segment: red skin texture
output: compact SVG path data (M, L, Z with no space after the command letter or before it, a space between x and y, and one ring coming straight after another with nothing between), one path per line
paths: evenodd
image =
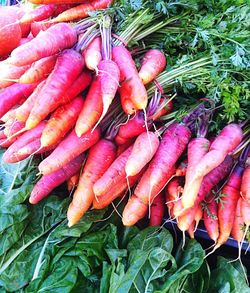
M75 7L71 8L60 14L55 18L50 21L56 22L60 22L71 21L78 19L82 19L85 18L89 16L89 12L95 11L100 9L104 9L108 7L113 1L111 0L96 0L90 3L89 2L81 4ZM53 2L54 3L61 4L82 3L82 0L52 0ZM35 0L31 0L32 3L47 3L47 1L51 2L51 0Z
M134 194L141 199L141 201L148 205L151 200L160 192L174 173L175 171L174 167L176 162L181 155L185 149L187 145L190 138L191 134L190 130L185 126L181 124L174 123L166 130L160 143L160 145L153 159L150 163L148 168L143 175L136 188Z
M96 78L94 83L92 83L91 87L86 99L84 107L81 112L77 121L75 129L78 136L80 136L95 126L100 122L106 113L116 94L119 83L119 75L120 77L119 69L114 61L108 60L104 60L99 63L98 68L99 72Z
M77 157L71 161L69 162L59 170L55 172L51 173L53 174L43 176L36 184L33 189L30 196L29 201L32 205L37 203L49 194L53 189L61 184L68 179L78 171L79 171L82 165L85 158L85 154L82 154Z
M180 179L177 176L170 181L166 187L165 192L165 202L168 208L169 216L172 218L174 218L174 207L177 203L179 201L176 201L179 197L181 189Z
M54 4L49 4L47 5L43 5L36 8L24 14L20 20L20 23L28 23L41 21L46 19L52 16L56 9L56 5Z
M185 179L185 183L181 201L184 208L188 208L193 206L197 194L199 190L200 185L202 181L202 177L200 183L192 187L197 187L198 191L193 193L187 192L188 189L189 191L189 182L191 181L197 165L203 157L207 154L209 150L210 144L209 140L205 138L199 137L200 138L195 138L191 140L191 141L188 145L188 149L187 153L188 161L187 169Z
M157 49L149 49L143 57L141 67L139 71L139 76L141 79L144 85L148 84L152 81L163 71L166 66L166 60L165 56L163 52Z
M100 139L101 133L100 129L96 128L93 132L89 132L79 138L76 134L74 130L71 131L68 136L63 139L63 140L49 156L40 163L39 167L39 171L44 175L49 174L58 170L75 158L88 149L94 145Z
M160 226L162 222L164 214L164 209L165 207L164 202L164 198L163 193L161 193L156 197L155 197L151 205L150 206L150 217L149 226Z
M102 60L101 47L101 37L96 37L87 47L84 51L83 54L85 61L86 67L91 70L97 70L98 65L101 61Z
M56 54L65 49L70 48L77 42L77 35L75 30L69 25L65 23L61 23L63 24L58 24L51 27L47 30L40 33L39 36L33 39L29 42L19 47L12 51L11 55L8 61L9 63L14 65L19 66L30 64L40 59Z
M14 10L4 7L0 7L0 57L2 57L9 54L11 51L17 47L22 36L21 28L20 27L18 23L18 18Z
M19 79L24 72L29 68L29 65L23 66L21 67L13 66L4 62L1 62L0 65L0 89L6 88L7 87L15 83L16 82L15 80ZM12 78L15 81L11 81ZM10 80L7 80L8 79Z
M125 139L124 143L122 144L118 144L116 140L115 141L118 146L117 155L118 156L122 153L134 143L135 139L136 138L133 138L129 139ZM116 137L117 139L117 136Z
M59 142L67 133L70 129L74 127L75 123L80 112L84 104L83 98L79 96L74 99L68 104L59 107L50 117L42 134L41 139L41 146L48 146L53 145Z
M102 139L95 145L90 149L89 154L79 181L78 186L73 196L73 199L68 209L67 215L69 224L71 226L77 223L85 213L91 206L95 196L94 194L93 187L94 183L103 175L110 166L116 157L116 147L113 142L105 139Z
M57 16L63 12L77 5L78 4L57 4L56 7L56 9L53 14L53 17L56 17Z
M34 38L41 32L39 31L45 31L56 24L45 21L41 21L39 22L35 22L31 23L31 34L32 34Z
M25 146L36 139L36 138L40 138L40 137L45 126L46 122L42 121L38 126L31 130L27 131L20 136L8 149L4 154L2 159L3 159L4 162L9 163L14 163L18 161L19 161L19 157L17 155L18 150Z
M151 132L145 133L147 132L140 134L134 142L132 151L126 163L125 169L127 177L128 176L133 176L139 173L151 160L156 152L158 148L160 143L157 135L153 132Z
M132 226L136 223L141 219L145 217L148 211L148 205L145 205L137 196L133 195L132 195L129 200L124 209L122 216L122 221L124 226Z
M16 109L15 114L17 120L24 122L26 122L38 96L39 96L40 92L46 81L45 80L38 84L37 86L34 90L32 94Z
M216 202L213 197L213 194L210 195L210 196L206 198L207 205L207 209L205 207L204 212L204 224L207 232L210 238L216 243L219 236L219 232L218 213L218 206ZM209 212L207 211L208 208Z
M26 99L33 91L36 88L37 84L28 84L26 85L17 83L12 85L0 92L0 117L1 117L6 113L14 106L19 103L22 99Z
M241 203L241 210L242 218L246 226L249 227L250 225L250 203L245 200L242 200Z
M96 209L102 209L106 207L117 198L120 196L124 195L124 192L128 190L128 184L130 189L131 188L132 188L140 178L144 172L145 168L140 172L140 173L134 176L124 177L118 182L113 186L111 187L109 191L102 195L94 198L93 203L93 207Z
M211 144L210 148L208 153L202 157L193 169L193 171L189 178L186 182L184 188L183 199L186 199L187 195L189 198L196 199L203 177L206 175L222 163L226 156L231 152L238 146L241 141L243 136L242 131L239 125L235 124L230 124L223 128L223 129L220 133ZM182 201L185 208L191 207L194 201Z
M137 136L146 131L144 115L142 111L138 111L136 114L125 123L119 127L118 136L125 138L131 138ZM152 125L152 123L148 123L148 128L150 129Z
M77 78L69 88L63 95L61 98L59 104L58 102L58 106L69 103L69 102L85 90L90 84L92 80L92 77L90 73L91 72L83 71Z
M244 221L242 215L241 206L242 198L239 198L238 202L237 203L236 211L234 220L231 232L231 236L239 243L243 240L244 234L244 230L242 229L244 226Z
M28 84L31 83L39 82L41 81L49 75L52 71L53 70L56 63L57 56L55 55L47 57L46 57L39 60L33 63L31 67L20 77L19 82L22 83Z
M109 191L111 187L115 186L118 182L124 178L126 178L125 167L127 160L130 155L132 151L132 146L131 146L126 150L118 157L116 159L111 165L108 169L103 175L103 176L98 179L95 183L93 188L94 190L95 195L98 196L104 195Z
M241 191L242 198L250 203L250 166L247 166L244 171L242 178Z
M220 233L219 237L217 241L217 247L218 247L223 244L227 241L232 229L235 217L236 211L237 203L240 197L240 193L239 190L237 190L231 187L226 185L222 190L223 198L223 206L220 202L218 205L218 209L219 229Z
M68 191L72 191L75 187L77 187L79 181L80 173L81 172L77 172L77 173L70 177L67 181L67 187Z
M35 104L30 113L29 117L26 122L26 126L29 130L39 124L39 122L46 118L48 114L55 110L61 102L61 98L65 92L69 89L80 74L84 66L84 62L83 58L80 54L73 50L64 50L62 54L58 56L55 67L47 79L45 84L42 88L37 99L36 98Z
M112 48L112 57L118 66L120 70L120 79L121 85L119 89L120 96L123 109L125 113L129 115L133 114L136 110L145 109L147 105L148 99L146 90L139 76L133 59L129 51L123 46L117 46Z

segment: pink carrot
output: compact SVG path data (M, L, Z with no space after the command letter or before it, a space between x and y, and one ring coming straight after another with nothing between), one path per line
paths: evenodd
M41 33L36 37L29 42L19 47L12 51L10 58L8 60L9 63L14 65L19 66L30 64L42 58L54 55L65 49L70 48L75 44L77 40L77 36L76 32L73 27L68 24L64 23L54 25L47 30Z
M44 175L36 184L33 189L30 196L29 201L32 205L37 203L49 194L53 189L61 184L69 178L79 170L80 170L85 158L85 154L80 154L80 155L69 162L60 169L48 175Z
M39 124L39 122L46 118L48 114L55 110L61 102L61 99L63 95L72 85L82 71L84 66L84 61L82 56L78 53L72 49L65 50L58 56L55 67L47 79L45 84L40 91L39 96L36 100L29 117L26 122L26 126L29 130ZM64 69L67 68L67 70Z
M163 218L164 214L164 200L163 193L161 193L156 197L155 197L151 205L150 206L150 219L149 226L160 226L162 223Z
M97 142L100 138L101 132L99 128L97 128L92 132L88 132L84 135L79 138L76 134L74 130L65 138L63 140L49 156L39 164L39 171L44 175L49 174L58 170L89 148Z
M37 84L26 84L28 85L22 84L17 83L12 85L0 92L0 117L1 117L6 113L22 99L26 99L33 91L36 88Z

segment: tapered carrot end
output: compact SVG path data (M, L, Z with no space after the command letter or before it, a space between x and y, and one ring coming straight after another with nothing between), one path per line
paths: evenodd
M79 125L81 126L76 125L75 129L76 135L80 138L82 135L90 130L88 125L84 124Z
M38 125L40 121L36 119L36 118L32 116L33 117L29 117L26 122L25 127L27 130L33 129L34 128Z
M68 222L68 226L69 228L73 226L75 223L74 223L69 220Z
M29 199L29 203L32 204L36 204L37 202L34 197L31 196Z

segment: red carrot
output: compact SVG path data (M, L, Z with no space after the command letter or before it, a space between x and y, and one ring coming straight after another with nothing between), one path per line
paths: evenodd
M47 5L43 5L36 8L24 14L22 18L20 19L20 23L28 23L40 21L44 20L52 16L54 12L56 9L56 5L54 4L49 4Z
M73 199L68 209L67 215L68 219L68 223L69 227L77 223L80 219L91 206L94 198L93 186L96 181L103 175L115 159L116 155L116 147L113 142L106 139L101 139L96 145L91 148L86 162L82 173L80 178L78 186L73 196Z
M241 188L241 194L243 199L249 202L250 202L250 166L247 166L243 174Z
M10 11L10 9L5 7L0 7L0 57L2 57L9 54L11 51L17 47L22 36L21 29L18 23L18 18L15 12Z
M32 64L32 66L20 77L19 82L22 83L28 84L32 83L39 82L44 79L50 74L54 67L56 62L57 56L55 55L47 57L46 57L39 60Z
M85 158L85 154L82 154L77 157L69 162L65 165L59 170L54 172L51 174L43 176L36 184L33 189L30 196L29 201L32 205L37 203L49 194L53 189L61 184L69 178L79 170L80 170L82 164Z
M42 174L46 175L58 170L75 158L80 154L89 148L97 142L100 138L101 133L99 128L96 128L93 132L89 132L79 138L76 134L74 130L66 137L46 159L41 162L39 166L39 170Z
M40 138L40 137L45 126L46 122L42 121L38 126L31 130L26 132L19 137L8 149L4 154L2 158L4 162L9 163L14 163L18 161L19 161L19 157L17 155L18 150L25 146L36 139L36 138Z
M149 204L149 203L162 189L166 184L173 174L173 169L176 162L186 147L191 135L190 130L186 126L182 124L174 123L168 128L164 134L159 147L155 155L148 168L142 177L136 188L134 192L136 196L140 198L145 204Z
M145 168L135 176L123 177L110 188L107 192L100 196L94 198L93 203L93 207L96 209L103 209L105 208L115 200L115 199L124 194L125 190L130 192L130 190L136 183L140 178L144 172Z
M143 167L147 165L148 162L150 162L157 150L159 146L159 140L157 134L152 132L147 132L149 133L143 133L136 138L132 151L126 163L125 169L127 177L128 176L133 176L137 174L141 171Z
M24 122L27 120L34 105L36 100L39 95L41 90L45 84L46 81L45 80L38 84L38 85L33 92L25 101L25 102L18 107L15 112L15 117L16 115L17 120Z
M96 70L94 71L98 72L98 66L102 59L101 50L101 39L100 37L96 37L87 47L84 51L83 54L85 61L86 67L91 70Z
M119 69L113 61L105 60L100 62L98 69L100 72L96 78L91 85L85 101L85 104L81 112L77 121L75 130L79 137L86 132L93 128L103 117L106 113L116 93L118 87L119 77Z
M37 37L33 39L29 42L19 47L12 51L10 58L8 60L9 63L14 65L19 66L30 64L42 58L57 54L64 49L70 48L76 43L77 39L77 35L75 30L70 25L65 23L61 23L53 26L49 28L49 29L45 31L40 33Z
M36 98L35 104L26 122L26 128L30 129L36 126L41 121L46 118L49 113L56 109L61 102L61 98L65 92L72 85L83 69L84 63L82 56L74 50L64 50L62 54L58 56L54 70L52 72L47 79L45 84L42 88L37 99ZM64 69L67 68L67 70Z
M41 144L43 147L53 145L63 138L72 127L74 126L78 116L84 104L84 100L80 97L78 96L68 104L65 105L58 108L57 109L50 117L42 134L41 139Z
M144 86L152 81L163 71L166 66L166 60L165 56L163 52L157 49L149 49L151 50L147 51L143 58L141 66L139 73L139 76L143 82Z
M164 214L164 200L163 193L161 193L156 197L155 197L151 205L150 206L150 219L149 226L160 226L162 222Z
M147 93L145 88L138 74L134 61L131 56L130 52L123 46L115 46L112 51L113 59L117 64L120 70L120 79L121 85L119 89L120 96L121 98L122 106L126 114L131 115L137 110L145 110L147 105L148 99Z
M41 32L39 31L45 31L56 24L45 21L41 21L39 22L35 22L31 23L31 33L34 38Z
M230 124L226 126L212 143L207 154L203 156L193 169L192 173L186 181L184 188L183 195L183 200L182 202L185 209L193 205L198 193L203 177L223 162L227 154L233 151L238 145L242 139L242 131L239 125L235 124Z
M104 9L108 7L112 2L112 0L95 0L95 1L84 3L82 4L67 10L62 13L55 18L50 21L55 22L66 22L85 18L90 15L89 14L89 13L100 9ZM71 3L82 3L78 0L52 0L55 1L59 1L64 4ZM35 1L42 1L40 0L32 0L32 2ZM50 1L48 0L41 0L44 1Z
M0 117L1 117L6 113L22 99L24 98L26 99L33 91L36 88L37 84L22 84L16 83L1 91L0 94Z
M218 213L218 206L213 194L211 194L206 198L206 202L203 204L204 210L204 224L207 232L210 238L216 243L219 236L219 232Z
M190 182L192 179L197 165L204 156L204 155L208 153L210 145L210 144L209 140L203 137L198 137L191 140L191 141L188 145L188 164L185 179L186 182ZM190 206L191 208L194 203L197 193L195 192L191 194L187 193L186 190L188 186L189 185L185 184L181 201L184 208L189 208ZM196 184L197 188L199 189L200 185ZM193 198L190 196L194 196Z
M108 169L103 175L103 176L98 179L95 183L93 188L95 195L99 196L103 195L109 191L111 187L116 185L122 178L126 178L125 167L127 160L130 155L132 151L132 146L131 146L120 155L111 165Z

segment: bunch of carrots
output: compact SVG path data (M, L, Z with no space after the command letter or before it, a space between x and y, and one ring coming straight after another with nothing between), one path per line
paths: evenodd
M43 159L39 165L39 172L42 176L37 182L30 196L29 202L34 205L48 195L56 187L66 181L69 189L74 191L72 201L68 209L68 226L76 224L90 208L103 209L118 199L128 199L122 215L123 224L130 227L150 214L150 225L161 225L166 207L170 218L176 219L180 230L188 233L192 236L199 222L202 218L209 235L215 242L215 249L225 243L230 234L241 244L250 224L250 185L249 180L250 166L249 137L245 126L234 123L226 125L216 137L206 138L208 109L201 103L180 119L169 119L174 117L172 98L164 94L164 87L168 85L169 79L159 85L157 78L166 68L166 57L160 49L148 49L142 57L139 71L131 53L125 46L140 24L134 25L114 40L112 33L112 18L104 11L98 20L94 17L87 17L89 12L106 8L112 1L90 1L81 5L81 1L62 0L48 5L46 1L35 1L36 4L46 4L26 13L17 8L8 8L0 12L5 14L1 19L0 42L8 34L9 41L0 46L0 89L0 118L1 122L0 139L0 146L7 149L2 159L7 163L15 163L34 155L42 154ZM66 21L82 20L75 24ZM200 121L203 116L206 123ZM233 167L235 160L239 162ZM245 232L241 229L246 225Z

